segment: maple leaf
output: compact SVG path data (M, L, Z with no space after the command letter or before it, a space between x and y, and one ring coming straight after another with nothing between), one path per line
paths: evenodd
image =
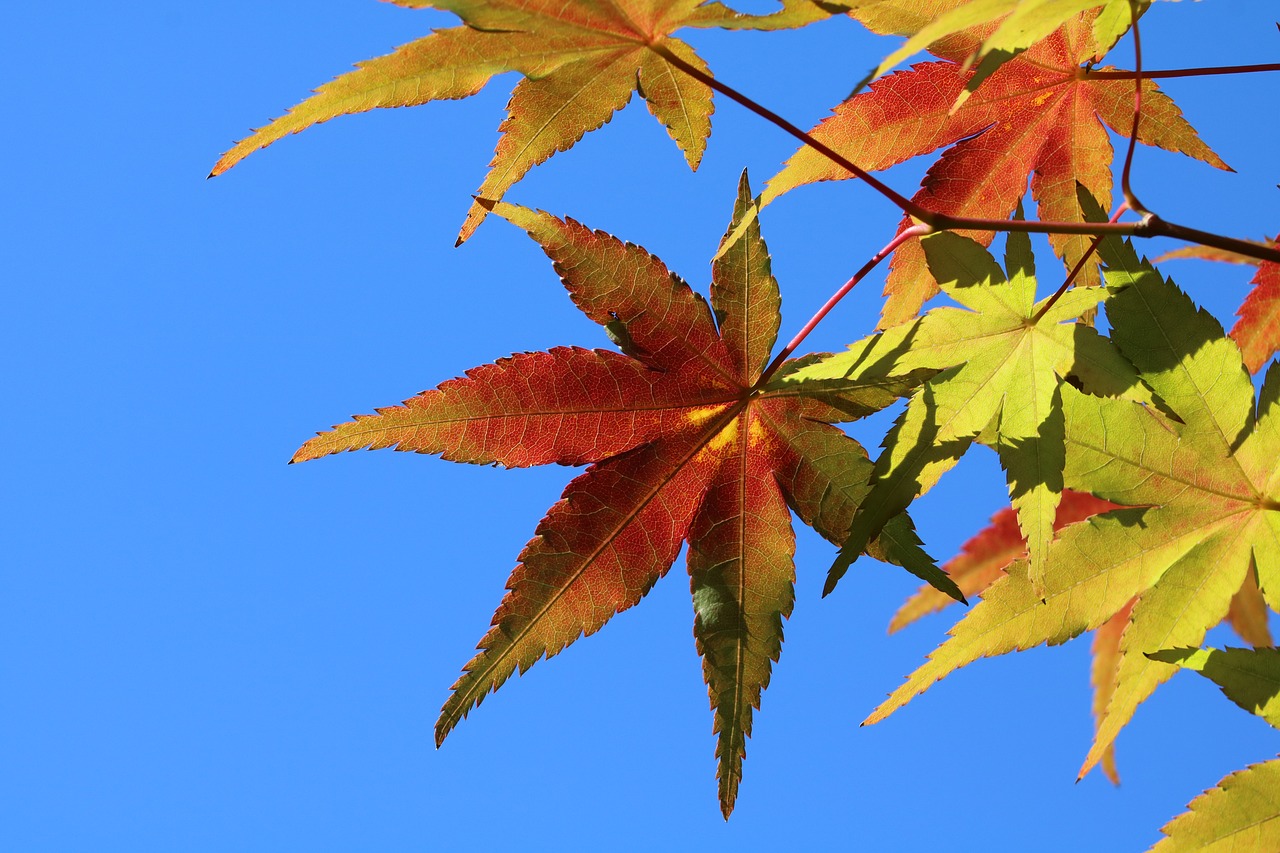
M1225 695L1243 709L1264 719L1274 727L1280 728L1280 650L1272 648L1262 649L1214 649L1176 648L1147 653L1148 658L1197 672L1216 683Z
M322 433L299 449L295 461L366 447L437 453L450 460L513 466L592 463L586 472L571 482L525 548L478 653L466 666L436 724L438 742L492 690L633 606L669 568L686 539L697 643L714 713L722 810L727 817L734 804L753 715L780 651L783 620L791 614L794 595L793 536L788 507L827 539L839 543L866 491L872 466L863 448L830 423L856 419L890 404L928 374L894 377L872 371L798 388L784 376L813 358L785 362L774 379L762 375L779 327L779 293L757 225L714 263L710 306L647 251L571 221L504 203L492 210L527 231L551 258L576 306L593 320L611 329L625 353L563 348L519 355L479 368L405 402ZM901 514L868 550L963 598L921 549L908 518ZM735 210L735 225L753 205L744 173Z
M1192 246L1167 253L1158 260L1193 257L1227 262L1254 264L1259 268L1251 282L1253 289L1237 311L1238 319L1230 334L1242 351L1245 364L1251 373L1257 373L1280 348L1280 263L1258 260L1234 253L1202 246ZM1263 245L1276 245L1277 241L1265 241Z
M1175 853L1206 850L1280 850L1280 760L1271 760L1231 774L1189 804L1189 810L1161 828L1166 838L1152 848L1152 853ZM1148 654L1149 658L1198 672L1218 685L1226 696L1242 708L1261 717L1275 728L1280 728L1280 653L1273 649L1186 649L1164 649Z
M1128 135L1132 125L1134 82L1089 77L1080 66L1093 52L1088 33L1093 16L1079 16L993 73L981 88L953 114L952 107L975 73L964 69L965 43L954 41L933 47L944 61L923 63L874 82L869 90L844 101L810 134L864 169L874 172L950 145L929 170L913 201L939 213L989 219L1006 219L1030 188L1042 220L1085 222L1076 192L1079 183L1105 208L1110 206L1113 151L1106 128ZM1222 169L1229 168L1199 138L1175 104L1150 81L1145 81L1138 141L1188 155ZM882 328L913 317L938 288L927 268L919 240L908 240L894 254L886 284ZM818 181L845 180L852 175L808 147L792 156L763 192L762 205L797 187ZM1050 235L1050 243L1068 265L1074 265L1090 247L1091 238L1080 235ZM1096 268L1089 266L1080 279L1084 284L1097 284ZM991 232L963 232L988 245ZM913 223L905 216L898 233Z
M1005 569L1017 559L1025 558L1027 551L1026 540L1018 525L1016 513L1008 506L993 514L989 525L964 543L959 554L941 567L966 596L978 595L1003 574ZM891 635L925 617L941 611L954 601L950 596L936 595L933 587L925 586L919 590L899 608L890 621L888 630ZM1055 531L1099 513L1118 508L1118 505L1081 492L1065 490L1057 509L1054 524Z
M665 60L658 47L709 74L709 69L688 44L670 35L684 26L769 30L802 26L833 14L812 0L783 0L781 10L768 15L742 15L717 2L699 6L700 0L619 0L603 3L586 0L388 0L402 7L448 10L462 18L463 26L443 29L398 48L394 53L364 62L354 70L317 89L313 96L235 145L216 163L210 176L221 174L251 153L282 138L338 116L380 108L414 106L437 100L465 98L477 93L495 75L514 70L525 76L514 88L490 171L477 193L481 198L498 199L532 167L571 147L588 132L602 126L638 92L696 170L711 131L712 90ZM466 240L485 217L488 209L477 203L471 207L457 242Z
M993 516L990 525L964 543L959 554L941 567L967 597L980 594L1005 573L1010 564L1026 557L1026 541L1018 527L1016 513L1010 508L1003 508ZM1091 651L1090 683L1094 691L1092 710L1096 720L1101 720L1111 699L1119 656L1119 642L1128 619L1129 607L1124 607L1095 631ZM1228 620L1239 635L1255 647L1272 646L1265 604L1255 583L1250 578L1232 601ZM894 633L926 616L945 609L954 600L925 585L903 604L889 623L889 632ZM1063 492L1054 523L1056 531L1102 512L1120 508L1118 504L1068 489ZM1103 755L1101 765L1108 778L1117 785L1119 781L1112 744Z
M1022 563L1016 563L984 593L982 602L952 629L950 638L867 721L876 722L955 669L978 659L1046 643L1057 644L1099 627L1133 602L1121 636L1112 695L1080 775L1093 767L1137 708L1172 671L1142 654L1171 646L1198 645L1207 630L1227 616L1240 591L1254 579L1272 611L1280 604L1280 499L1280 370L1269 371L1255 410L1253 388L1235 343L1224 337L1217 321L1137 256L1129 244L1110 239L1100 245L1112 294L1105 304L1115 342L1177 418L1163 416L1155 407L1063 390L1067 451L1064 485L1127 506L1065 529L1048 550L1042 595L1035 590Z
M858 5L850 14L876 33L910 36L904 44L884 59L869 77L878 77L908 57L940 42L948 42L953 49L962 45L966 66L985 62L987 73L1050 35L1082 12L1094 12L1086 46L1092 51L1092 59L1100 60L1130 27L1134 11L1140 15L1150 6L1150 0L1138 0L1133 11L1129 0L922 0L872 0Z
M941 370L915 393L884 441L872 491L856 515L841 553L827 578L828 593L884 525L956 463L980 434L995 448L1006 471L1011 498L1030 551L1035 584L1039 585L1062 487L1064 448L1061 388L1072 375L1092 391L1151 400L1132 365L1092 327L1071 321L1096 308L1105 290L1081 286L1037 303L1033 256L1028 234L1009 233L1006 249L1008 277L986 250L974 241L949 232L928 236L923 244L930 268L946 293L964 308L936 307L924 317L884 331L873 343L871 351L893 353L891 371ZM798 372L796 379L839 376L869 359L859 346Z
M992 517L990 525L964 543L959 554L942 567L967 597L979 594L1004 574L1010 564L1027 556L1026 540L1018 526L1017 517L1012 508L1003 508ZM1090 680L1094 690L1093 712L1096 719L1100 719L1110 699L1118 655L1118 642L1124 623L1123 612L1098 628L1094 635ZM1053 525L1056 530L1119 506L1085 493L1064 490ZM948 597L936 595L932 587L926 586L919 590L896 612L889 625L889 633L894 633L928 615L941 611L953 600ZM1114 784L1120 784L1112 745L1103 756L1102 765L1105 773Z

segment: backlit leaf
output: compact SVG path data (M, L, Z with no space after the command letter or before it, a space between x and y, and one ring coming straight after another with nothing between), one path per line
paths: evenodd
M1132 508L1112 511L1064 530L1048 550L1043 595L1034 590L1024 564L1016 564L987 590L981 602L952 630L952 638L869 718L877 721L951 671L977 659L1042 644L1057 644L1099 627L1134 602L1121 638L1113 692L1081 774L1096 764L1139 705L1173 671L1143 654L1170 647L1198 645L1207 630L1224 619L1256 568L1258 585L1272 610L1280 600L1280 433L1275 422L1280 370L1270 370L1255 411L1253 388L1236 348L1213 319L1118 240L1101 244L1112 295L1105 303L1114 341L1178 419L1163 416L1154 406L1082 394L1070 387L1063 388L1067 454L1065 485Z
M1231 853L1235 851L1263 851L1280 849L1280 759L1251 766L1228 776L1216 787L1190 802L1190 810L1167 824L1162 830L1167 837L1152 848L1152 853L1190 853L1196 851L1215 853Z
M966 64L973 65L986 60L1011 57L1033 46L1082 13L1091 12L1092 26L1082 46L1092 51L1092 58L1099 60L1130 27L1132 18L1130 0L925 0L918 2L903 0L883 0L867 4L868 10L856 9L850 13L876 31L911 36L902 46L884 59L871 76L878 77L908 57L946 39L969 35L966 31L980 31L970 36L975 42L966 55ZM1149 5L1151 0L1137 0L1137 11L1140 15ZM885 7L906 10L891 16Z
M1164 853L1197 850L1273 850L1280 846L1280 761L1270 761L1230 775L1216 787L1190 802L1190 810L1172 821L1161 830L1167 837L1152 849ZM1280 728L1280 651L1273 649L1212 649L1178 648L1148 653L1148 658L1198 672L1218 685L1226 696L1245 710L1262 717L1274 727Z
M1009 235L1009 277L986 251L973 241L949 232L930 236L924 243L932 270L947 294L964 308L937 307L920 319L889 329L875 339L867 356L864 343L803 370L797 378L822 379L855 369L868 360L883 359L891 363L890 371L904 372L928 368L942 371L919 389L884 441L884 451L877 461L874 487L854 520L845 545L827 580L829 592L887 521L930 487L963 456L974 439L987 431L1005 469L1011 497L1022 531L1029 540L1033 582L1038 588L1062 488L1064 457L1062 390L1068 376L1080 377L1097 393L1124 394L1143 401L1150 398L1132 366L1093 328L1072 321L1096 307L1104 294L1101 288L1075 287L1053 302L1035 301L1036 283L1029 241L1024 234Z
M669 63L654 47L661 47L701 70L710 72L689 45L670 34L685 26L768 30L802 26L829 16L839 9L808 0L783 0L781 9L769 15L743 15L717 2L703 6L696 0L621 0L605 3L577 0L551 4L540 0L390 0L400 6L448 10L462 19L462 26L436 31L387 55L358 64L357 69L317 89L313 96L235 145L215 165L211 175L221 174L251 153L289 135L341 115L472 96L497 74L515 70L523 76L513 91L490 170L476 195L496 201L530 169L576 143L584 134L605 124L638 91L696 170L705 149L713 109L710 88ZM458 239L460 243L472 234L490 208L476 202L471 207Z
M979 594L1004 573L1004 569L1016 560L1026 557L1026 540L1018 526L1016 513L1010 508L1003 508L993 516L990 524L963 544L960 553L942 567L967 597ZM890 621L888 633L894 633L928 615L939 612L955 602L953 598L940 594L934 587L924 586L902 605ZM1058 506L1054 524L1055 531L1096 514L1114 509L1117 505L1085 493L1065 490Z
M1280 349L1280 263L1261 261L1210 247L1192 246L1165 254L1164 259L1193 257L1235 263L1255 264L1258 270L1251 282L1253 288L1237 311L1238 320L1230 334L1241 349L1246 365L1251 373L1256 373L1271 360L1272 356ZM1273 240L1262 244L1274 246L1277 242Z
M945 43L934 48L944 61L920 64L872 83L871 89L848 99L810 133L864 169L875 171L951 145L930 168L913 201L939 213L989 219L1007 219L1030 187L1042 220L1085 222L1076 192L1079 183L1104 207L1110 207L1113 151L1106 128L1127 135L1131 129L1134 88L1133 81L1091 78L1080 67L1094 55L1089 35L1093 18L1087 14L1074 20L997 70L956 112L951 109L974 74L963 66L967 42ZM888 298L881 321L882 328L908 320L938 291L919 240L908 241L894 253L885 287ZM1151 81L1145 81L1139 141L1182 153L1223 169L1226 165L1199 138L1174 104ZM809 148L800 149L766 187L761 204L807 183L851 178L850 174ZM1075 264L1089 247L1090 237L1054 234L1049 240L1068 266ZM1097 284L1096 268L1086 268L1081 283ZM990 231L967 234L985 245L993 239ZM905 217L899 231L912 223Z
M1280 650L1272 648L1252 649L1214 649L1178 648L1155 651L1145 655L1150 659L1179 666L1199 673L1218 685L1226 696L1246 711L1261 717L1275 728L1280 728Z
M467 664L437 722L437 741L508 678L602 627L614 614L634 605L670 567L686 540L695 616L694 632L714 712L721 804L726 817L734 806L753 717L781 647L783 622L793 610L794 543L788 507L825 537L838 544L868 490L872 465L861 446L833 425L878 411L922 381L928 371L894 376L868 368L822 384L797 386L786 378L813 357L784 364L773 378L761 375L779 329L779 293L757 222L714 263L710 305L644 249L551 215L499 202L493 211L527 231L550 257L577 308L625 342L624 353L568 348L519 355L479 368L405 402L344 424L305 443L295 462L368 446L439 454L452 460L518 466L551 463L589 465L543 519L524 551L477 655ZM906 515L898 515L867 550L963 598L922 549ZM730 231L754 209L744 174Z

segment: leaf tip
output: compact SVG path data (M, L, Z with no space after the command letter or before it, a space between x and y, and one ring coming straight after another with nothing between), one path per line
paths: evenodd
M294 452L290 458L288 464L291 465L301 462L309 461L318 458L318 455L310 451L309 448L314 438L305 443L296 450ZM317 437L324 434L322 433L317 433Z

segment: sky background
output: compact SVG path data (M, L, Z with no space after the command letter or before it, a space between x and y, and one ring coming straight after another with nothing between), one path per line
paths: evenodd
M491 697L435 751L430 727L449 687L488 625L516 556L573 472L557 467L511 472L383 451L286 466L293 449L316 431L511 353L558 345L609 346L601 330L574 310L540 250L520 230L493 218L460 250L452 240L489 160L513 77L502 77L473 99L342 119L280 143L212 182L204 178L222 150L336 74L453 19L366 0L222 2L5 4L0 29L9 74L0 142L4 444L10 449L0 536L0 849L30 851L565 849L759 849L847 844L898 850L1143 849L1189 799L1230 772L1280 751L1277 733L1223 699L1207 681L1182 674L1146 702L1117 742L1123 787L1075 775L1090 741L1087 639L972 665L876 727L856 725L943 637L957 610L886 638L887 619L916 585L906 573L864 560L825 601L818 596L833 548L799 528L797 603L748 753L737 811L727 825L717 809L711 719L694 645L684 558L639 606ZM517 185L507 199L569 215L647 247L704 292L740 170L748 166L757 191L795 147L787 136L720 98L708 155L696 175L639 102ZM1248 238L1277 232L1277 75L1169 81L1165 88L1237 175L1154 150L1140 150L1134 180L1144 202L1170 219ZM840 19L788 34L687 33L719 77L810 127L895 43ZM866 188L846 181L797 191L765 211L763 222L783 291L783 340L894 231L897 211ZM1273 2L1156 3L1143 28L1148 68L1275 61L1280 47ZM946 560L1006 499L995 455L976 449L912 511L931 554ZM1184 260L1164 267L1222 319L1246 294L1250 269ZM866 282L811 339L813 349L835 349L873 330L883 271ZM928 160L889 172L894 187L912 192ZM888 421L881 417L856 433L873 448ZM1042 282L1056 288L1062 266L1042 261Z

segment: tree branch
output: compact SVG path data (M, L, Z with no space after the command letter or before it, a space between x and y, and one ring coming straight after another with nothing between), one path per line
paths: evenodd
M828 146L774 112L680 58L661 43L650 43L648 47L683 72L729 98L797 139L866 183L909 215L934 231L957 229L1057 234L1114 235L1138 237L1166 236L1227 250L1255 259L1280 262L1280 249L1198 230L1166 221L1150 213L1137 223L1091 223L999 220L950 216L923 207L900 194ZM1132 79L1135 74L1129 73L1125 79Z
M1132 124L1122 170L1121 189L1127 207L1141 216L1146 216L1151 213L1138 199L1132 189L1130 179L1131 169L1137 142L1142 112L1143 85L1141 41L1138 20L1139 14L1135 0L1130 0L1131 22L1135 54L1134 105ZM1111 221L1116 221L1114 216Z
M1142 79L1167 79L1280 71L1280 63L1268 63L1234 66L1199 67L1195 68L1147 71L1141 73ZM1120 70L1104 70L1082 69L1081 76L1085 79L1105 79L1122 80L1133 79L1138 76L1138 71Z

